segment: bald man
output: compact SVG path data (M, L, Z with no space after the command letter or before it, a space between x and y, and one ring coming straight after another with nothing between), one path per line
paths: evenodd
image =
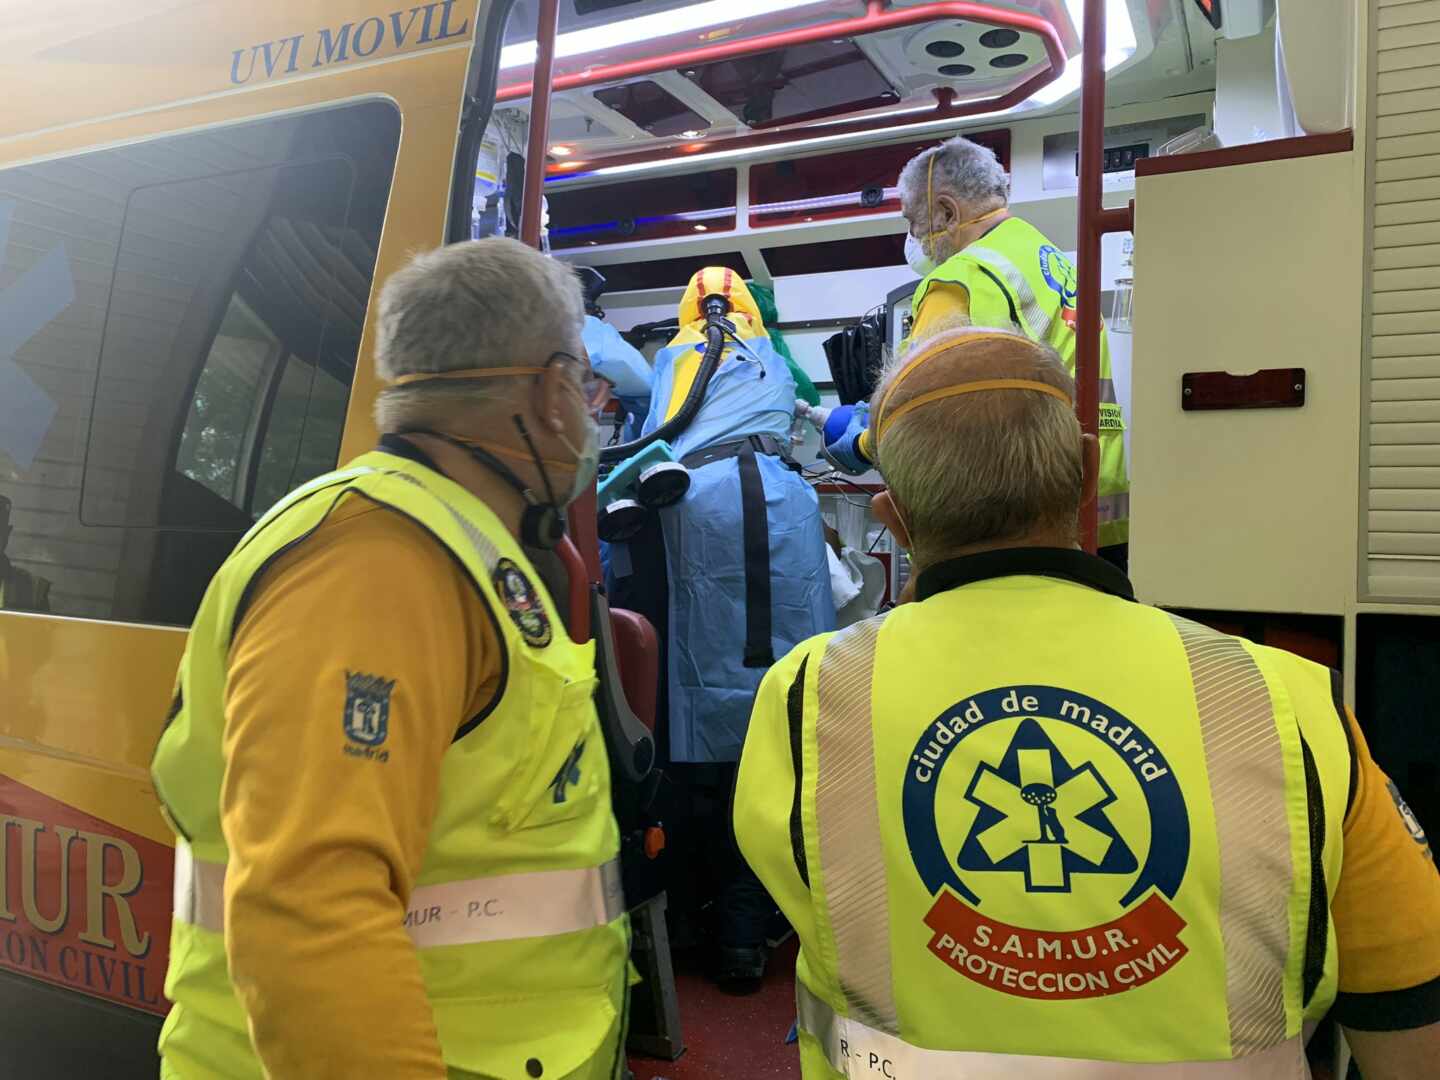
M1303 1031L1328 1013L1343 1025L1367 1079L1428 1076L1440 1051L1440 875L1397 789L1376 766L1330 670L1137 603L1124 574L1076 545L1079 508L1096 483L1098 448L1075 421L1072 381L1052 348L1012 333L965 328L922 341L884 374L870 406L880 469L888 485L874 508L910 553L917 571L916 602L801 645L771 670L760 687L739 770L734 817L742 852L798 933L799 1046L804 1080L855 1075L1149 1078L1158 1075L1233 1078L1307 1076Z

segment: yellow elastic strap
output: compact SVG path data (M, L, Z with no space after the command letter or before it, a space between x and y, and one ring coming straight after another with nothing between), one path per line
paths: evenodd
M934 223L933 214L933 170L935 161L940 149L936 148L932 153L928 162L927 175L927 215L926 228L932 230L930 236L934 237L933 227Z
M938 156L938 148L929 158L927 169L927 219L925 227L932 230L927 234L927 238L947 234L950 230L933 230L933 171L935 161ZM1008 204L949 227L952 229L961 228L987 220L1008 210Z
M397 387L419 382L426 382L434 380L469 380L503 376L538 375L545 373L546 368L534 366L518 366L514 367L501 367L462 369L440 372L416 372L399 376L391 381L390 385Z
M977 381L944 387L918 395L878 421L876 427L876 439L899 418L914 409L948 397L977 392L997 390L1028 390L1042 393L1055 397L1069 406L1073 404L1068 394L1056 387L1035 381L1018 379L995 379Z
M871 411L878 418L883 412L886 404L897 387L922 364L958 345L991 340L1000 340L1013 341L1017 340L1016 335L1008 333L991 332L989 333L967 333L963 341L950 334L939 339L934 345L907 362L891 381L878 406Z

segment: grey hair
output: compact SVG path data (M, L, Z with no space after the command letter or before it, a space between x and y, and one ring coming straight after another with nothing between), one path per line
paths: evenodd
M1041 527L1059 528L1074 539L1083 487L1081 428L1072 407L1051 396L1024 390L1005 390L939 399L896 419L877 446L878 467L906 517L916 561L924 566L968 545L1019 538ZM1054 386L1074 400L1074 383L1054 349L1018 334L1003 334L1025 347L1022 351L994 338L1003 332L948 328L887 363L873 399L872 410L879 407L892 383L910 360L937 349L948 351L944 338L964 349L964 374L957 380L953 361L939 376L927 378L921 369L911 374L885 409L886 414L928 388L991 378L1022 378ZM965 344L966 337L982 332L990 341ZM924 364L948 363L937 356Z
M1009 178L991 150L960 136L956 136L915 156L902 169L898 181L903 206L912 211L927 206L927 185L933 184L933 194L949 194L973 214L1004 206L1008 203ZM934 158L933 178L930 173L930 161Z
M406 374L435 373L474 368L540 365L556 350L579 355L584 312L581 285L572 267L514 240L497 237L445 246L418 255L388 279L379 296L375 360L378 377L387 382ZM381 433L428 426L457 408L494 399L497 387L489 380L473 382L455 381L384 389L375 402L375 417Z

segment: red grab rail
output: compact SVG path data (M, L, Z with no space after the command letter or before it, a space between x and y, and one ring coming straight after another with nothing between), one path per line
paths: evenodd
M1133 231L1133 202L1127 210L1103 208L1103 165L1105 113L1105 0L1085 0L1082 40L1082 94L1079 138L1078 223L1077 249L1078 275L1076 374L1077 412L1084 432L1098 438L1099 374L1101 318L1100 314L1101 236L1109 232ZM1093 499L1081 509L1082 545L1093 554L1097 545L1097 507Z
M823 127L824 134L842 134L891 126L896 127L943 118L955 118L1009 108L1060 77L1065 70L1067 59L1061 36L1053 24L1038 15L1001 8L974 0L944 0L891 10L885 0L868 0L865 15L731 41L723 41L620 63L598 65L550 79L551 92L589 86L808 43L869 34L943 20L960 19L1034 33L1042 38L1050 66L996 98L952 106L953 90L943 96L938 111L879 124L871 118ZM769 131L706 144L692 144L683 149L692 152L712 152L794 139L794 132ZM547 81L541 68L543 53L537 56L535 81L501 87L496 96L497 103L531 98ZM605 159L605 164L620 164L675 153L674 146L656 151ZM546 47L543 33L538 39L542 51Z

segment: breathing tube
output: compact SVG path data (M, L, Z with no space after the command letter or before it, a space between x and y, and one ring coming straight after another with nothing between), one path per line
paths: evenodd
M722 356L726 332L734 332L725 319L730 309L730 302L721 294L710 294L703 299L702 306L706 320L706 348L697 374L681 406L675 415L648 434L636 440L603 448L599 457L601 465L614 465L629 458L653 443L662 440L669 442L688 428L695 418L703 402L708 385L719 365Z

